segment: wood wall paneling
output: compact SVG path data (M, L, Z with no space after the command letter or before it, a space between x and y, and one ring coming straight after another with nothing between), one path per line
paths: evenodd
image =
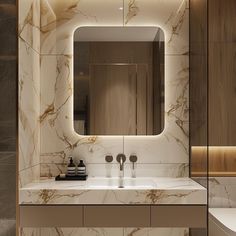
M222 0L209 0L209 62L208 60L209 71L209 146L219 146L218 148L210 149L209 154L209 164L210 174L213 176L236 176L236 160L235 156L236 142L236 80L235 81L236 68L236 1L232 0L220 1Z
M16 161L17 119L16 102L17 104L17 67L18 63L17 50L17 6L15 0L1 0L0 3L0 180L0 235L15 235L16 204Z
M209 146L232 146L236 145L236 81L235 77L236 71L236 43L220 43L210 42L209 45Z
M236 4L235 0L208 0L209 4L209 36L209 42L220 42L224 43L231 42L236 42L236 23L235 25L236 19Z
M207 146L207 135L209 138L209 174L212 176L236 176L236 169L235 152L234 148L236 144L236 82L235 78L236 70L236 26L234 23L236 20L236 1L232 0L220 1L222 0L208 0L208 14L209 21L207 26L206 22L206 0L191 0L190 3L190 95L190 106L191 148L192 146L191 158L192 176L198 176L205 175L207 168L207 153L204 146ZM207 36L206 38L207 27L209 32L208 53L208 62L206 48ZM208 99L207 103L207 64L208 66ZM207 117L207 105L209 113ZM209 133L207 134L207 124L208 128Z
M207 60L207 0L190 0L190 131L191 169L191 177L206 177L207 175L207 148L206 150L207 142L207 120Z

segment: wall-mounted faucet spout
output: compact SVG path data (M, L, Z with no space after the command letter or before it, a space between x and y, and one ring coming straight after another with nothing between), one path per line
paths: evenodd
M126 160L126 156L123 154L118 154L116 159L117 161L120 165L119 170L120 168L120 177L124 177L124 163Z

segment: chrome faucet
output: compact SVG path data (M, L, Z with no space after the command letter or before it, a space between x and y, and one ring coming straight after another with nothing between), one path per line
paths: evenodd
M126 160L126 156L123 154L118 154L116 158L117 161L120 165L120 169L119 167L120 171L120 177L123 178L124 176L124 163Z

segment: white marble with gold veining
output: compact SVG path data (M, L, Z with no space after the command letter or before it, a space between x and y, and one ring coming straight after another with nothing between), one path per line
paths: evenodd
M53 55L49 56L41 56L41 113L40 117L41 131L41 163L51 164L49 163L64 164L68 162L68 155L73 155L78 159L82 158L87 163L105 163L105 155L108 153L114 155L114 156L123 151L123 136L117 136L110 137L104 136L83 136L85 137L80 136L73 131L73 95L72 97L73 90L73 86L71 56L62 55L56 56Z
M41 15L42 19L41 30L41 54L66 54L73 55L73 34L75 29L79 27L90 26L123 26L123 12L118 8L123 7L123 0L117 0L110 1L102 0L66 0L68 1L60 0L41 0L44 10L44 14Z
M124 236L161 236L189 236L189 229L185 228L125 228L124 231Z
M19 170L18 176L19 174L18 179L19 185L20 187L25 186L25 185L35 181L38 181L40 177L40 164L36 164L36 165L31 166L20 171Z
M83 158L87 164L98 163L104 163L104 156L109 153L115 156L120 152L125 152L128 156L132 153L138 154L138 163L181 164L188 163L188 124L189 120L188 113L188 56L184 54L188 53L188 1L179 0L168 2L150 1L146 2L140 1L133 1L139 8L138 12L126 22L127 2L124 2L124 17L119 7L123 6L121 1L113 1L106 4L106 8L101 8L103 1L70 1L66 3L49 1L44 0L44 14L54 22L53 16L58 18L55 24L51 24L42 17L43 24L42 29L46 28L50 31L42 30L41 35L42 52L41 61L41 113L40 117L41 125L41 174L45 177L47 169L49 176L60 172L68 161L68 156L72 154L76 160ZM123 137L119 136L115 137L104 136L92 137L83 137L76 134L73 130L73 96L72 48L73 42L72 38L73 30L78 27L87 25L96 26L112 25L117 26L136 26L150 25L161 26L169 40L166 44L165 72L165 130L161 135L145 137ZM89 9L90 4L95 6Z
M19 89L18 87L19 95L18 109L19 117L19 175L20 187L34 180L39 178L40 174L39 170L40 156L40 124L38 119L40 112L40 72L39 74L40 66L40 57L38 53L26 42L19 37ZM38 165L38 168L35 167Z
M165 59L166 66L165 71L165 126L164 130L160 135L154 136L124 136L124 150L125 154L130 155L130 153L136 153L138 157L138 161L141 163L188 163L189 157L189 96L189 79L188 56L167 56L166 54Z
M18 34L19 38L25 42L32 48L37 52L40 53L40 0L19 0L19 5L18 3L19 9L19 23Z
M138 164L149 164L149 168L138 168L136 173L141 173L141 176L149 176L149 172L154 176L162 176L177 177L188 176L187 171L183 171L183 166L188 165L189 153L188 147L189 135L188 87L189 83L188 66L188 13L189 9L188 0L175 0L171 1L117 0L108 1L102 0L26 0L20 0L19 17L19 38L28 48L19 51L20 63L20 70L26 71L20 74L19 90L22 86L22 74L26 77L24 85L25 90L19 92L20 111L19 116L22 122L28 121L30 125L25 128L20 123L19 130L19 142L23 151L20 155L20 171L40 162L41 176L53 176L64 171L69 156L73 155L76 161L84 159L89 168L90 176L100 175L105 168L105 162L104 158L106 154L111 154L115 157L118 153L123 152L128 156L132 153L136 153L138 157ZM143 137L103 136L81 136L73 131L73 34L75 29L83 26L158 26L162 28L165 34L166 45L165 50L165 129L160 135ZM33 72L34 76L33 84L27 77ZM97 164L101 164L101 170L95 172ZM24 59L31 58L30 62L24 64ZM172 166L172 172L168 171L167 164ZM111 175L116 175L116 171L112 171ZM34 56L28 56L28 52Z
M157 26L161 28L164 32L165 36L165 54L174 55L172 54L184 55L188 54L189 50L189 37L188 33L189 21L189 0L175 0L171 1L155 0L124 0L124 26Z
M189 236L189 230L186 228L123 228L69 228L63 228L56 227L52 228L25 228L21 229L21 236L29 235L34 236L69 236L160 236Z
M70 236L123 236L123 229L121 228L49 228L42 228L41 231L41 235L46 236L53 236L57 235Z
M135 186L135 180L125 179L132 185L128 185L124 188L118 188L118 186L111 184L119 180L112 178L100 178L90 178L86 181L56 181L53 179L48 179L29 184L20 189L19 198L20 204L206 204L207 200L207 193L205 188L188 178L144 178L138 179L141 185ZM95 186L93 184L95 180Z
M133 165L130 163L125 163L124 169L125 177L132 177L133 173L134 173L136 177L146 177L148 172L148 177L176 177L178 178L187 176L189 172L189 167L187 163L179 164L148 164L144 163L140 164L136 164L133 171ZM112 164L97 163L97 164L92 163L86 165L87 174L91 177L115 177L119 176L119 164L114 163ZM51 177L56 176L63 173L66 173L67 169L67 164L53 163L49 163L45 162L40 164L41 172L41 177Z
M20 40L19 43L20 56L19 61L19 107L18 105L19 112L19 151L20 155L19 164L19 170L21 170L29 167L32 165L39 164L39 158L40 152L39 148L40 138L40 124L38 120L38 116L40 113L40 89L39 58L39 54L33 50L30 46L22 40Z

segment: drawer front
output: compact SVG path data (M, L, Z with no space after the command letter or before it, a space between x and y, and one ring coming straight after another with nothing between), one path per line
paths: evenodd
M20 227L82 227L83 225L83 207L81 206L60 206L56 205L58 206L20 206Z
M207 210L206 206L151 206L151 227L178 227L199 228L205 228L207 224Z
M53 206L20 206L20 227L175 227L198 228L202 228L206 227L207 219L207 210L206 206L165 206L143 206L125 205L121 206L115 205L100 205L74 206L70 205L66 206L55 205Z
M150 227L150 206L85 206L84 209L84 226L87 227Z

